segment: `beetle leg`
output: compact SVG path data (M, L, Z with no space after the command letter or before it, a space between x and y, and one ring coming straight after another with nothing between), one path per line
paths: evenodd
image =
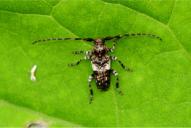
M111 56L111 60L116 61L118 62L125 71L128 71L132 72L132 69L129 68L122 63L122 61L118 60L118 58L114 56Z
M122 91L119 89L119 79L117 71L113 70L111 70L113 75L116 77L116 88L119 94L123 95Z
M88 51L74 51L71 53L76 54L84 54L88 55L92 52Z
M87 60L91 57L90 56L89 52L86 52L86 56L82 59L81 59L78 61L74 63L68 64L68 66L76 66L80 64L80 62L85 61L83 60Z
M87 52L83 51L74 51L71 53L76 54L85 54Z
M109 51L112 52L114 51L116 47L115 47L117 43L117 40L115 40L114 39L112 48L109 48Z
M78 65L83 61L87 59L80 59L80 60L74 63L68 64L68 66L76 66Z
M89 102L91 104L93 100L93 90L91 84L92 81L94 77L93 76L95 75L91 74L88 79L88 83L90 94L90 95L89 99L90 97Z

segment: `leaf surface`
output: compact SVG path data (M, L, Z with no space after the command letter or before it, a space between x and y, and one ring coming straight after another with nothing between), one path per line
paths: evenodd
M191 22L191 3L189 0L161 1L103 0L52 0L33 1L13 0L2 0L0 3L0 61L0 97L4 102L5 100L16 107L6 108L2 104L0 108L4 108L0 113L0 120L3 116L2 111L6 114L17 111L17 106L23 106L18 110L22 113L14 115L22 118L9 123L9 126L26 126L26 120L37 119L46 115L47 123L52 120L55 127L58 119L63 126L191 126L191 120L191 43L190 32ZM72 55L72 51L81 50L91 50L92 44L86 42L76 41L50 41L52 42L36 45L32 45L32 41L52 37L101 37L134 32L142 32L155 34L163 38L162 42L156 39L146 37L126 38L120 40L113 55L117 56L125 65L133 69L132 73L126 72L115 62L112 63L112 68L118 71L120 79L120 87L124 94L123 96L119 95L115 88L115 79L112 75L111 86L107 92L102 92L96 88L93 82L94 98L93 104L89 104L89 92L87 80L89 75L92 73L90 62L82 62L79 66L71 68L66 65L84 57ZM30 70L35 63L38 66L36 75L38 80L33 83L30 79ZM33 116L34 111L44 113L39 116ZM0 121L0 125L6 126L8 124ZM112 42L107 42L108 46L112 46ZM51 116L56 118L55 121L51 119Z

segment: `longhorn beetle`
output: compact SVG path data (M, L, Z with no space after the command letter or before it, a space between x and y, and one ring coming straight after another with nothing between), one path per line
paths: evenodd
M80 64L81 61L86 60L90 60L92 66L93 72L89 77L88 82L90 94L90 98L89 103L91 103L93 99L93 92L91 84L92 80L95 80L96 82L97 88L103 90L101 91L105 91L109 88L110 84L110 75L113 74L116 78L116 88L120 95L123 92L119 90L119 79L117 71L113 70L110 65L111 63L111 61L117 61L121 66L124 70L128 71L132 71L132 70L124 65L117 57L108 55L109 52L113 52L115 49L116 44L118 40L125 37L136 36L146 36L155 38L160 40L161 41L163 40L158 36L153 34L141 33L125 33L127 34L113 36L109 36L101 38L56 38L50 38L38 40L33 42L33 44L40 43L38 42L43 42L55 40L78 40L90 42L94 43L93 49L90 51L74 51L73 54L85 54L85 58L81 59L75 63L69 64L69 66L75 66L79 64ZM110 40L113 41L113 46L110 48L108 48L105 44L105 42L110 41Z

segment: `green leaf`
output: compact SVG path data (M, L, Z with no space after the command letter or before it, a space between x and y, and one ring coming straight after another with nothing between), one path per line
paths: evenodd
M55 117L50 117L41 113L32 111L23 107L17 106L19 105L14 105L12 104L1 100L0 103L0 109L1 107L0 116L0 126L8 127L19 126L24 126L25 123L25 127L26 127L33 123L37 123L43 125L43 126L60 127L78 127L80 126L63 120L54 118Z
M0 97L3 101L0 105L0 126L26 126L26 123L36 120L42 119L52 127L57 126L142 126L191 126L191 43L190 32L191 22L191 2L188 0L167 0L154 1L144 0L140 1L126 0L53 0L32 1L16 0L2 0L0 3L0 64ZM96 88L95 82L93 85L94 95L93 104L89 104L89 92L87 80L92 71L90 62L83 62L79 66L71 68L66 65L74 62L83 57L72 55L72 51L81 50L91 50L92 44L80 41L50 41L52 42L36 45L32 45L32 41L52 37L101 37L127 33L142 32L155 34L163 38L162 42L156 39L146 37L126 38L120 40L114 53L125 65L133 69L133 72L126 72L115 62L112 63L112 68L118 71L120 79L120 87L124 94L123 96L119 95L115 88L115 79L112 75L111 86L107 92L102 92ZM38 66L36 76L38 81L32 82L30 79L30 70L35 63ZM112 46L112 42L107 42L108 46Z

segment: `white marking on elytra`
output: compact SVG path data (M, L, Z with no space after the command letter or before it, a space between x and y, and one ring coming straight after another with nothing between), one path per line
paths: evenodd
M94 62L91 62L93 71L97 71L100 72L101 70L101 72L105 71L110 70L110 65L111 65L109 60L107 64L106 62L106 64L102 66L97 66L99 65L92 63Z
M35 77L37 66L38 65L34 65L31 70L31 75L30 79L33 81L36 81L36 75Z

